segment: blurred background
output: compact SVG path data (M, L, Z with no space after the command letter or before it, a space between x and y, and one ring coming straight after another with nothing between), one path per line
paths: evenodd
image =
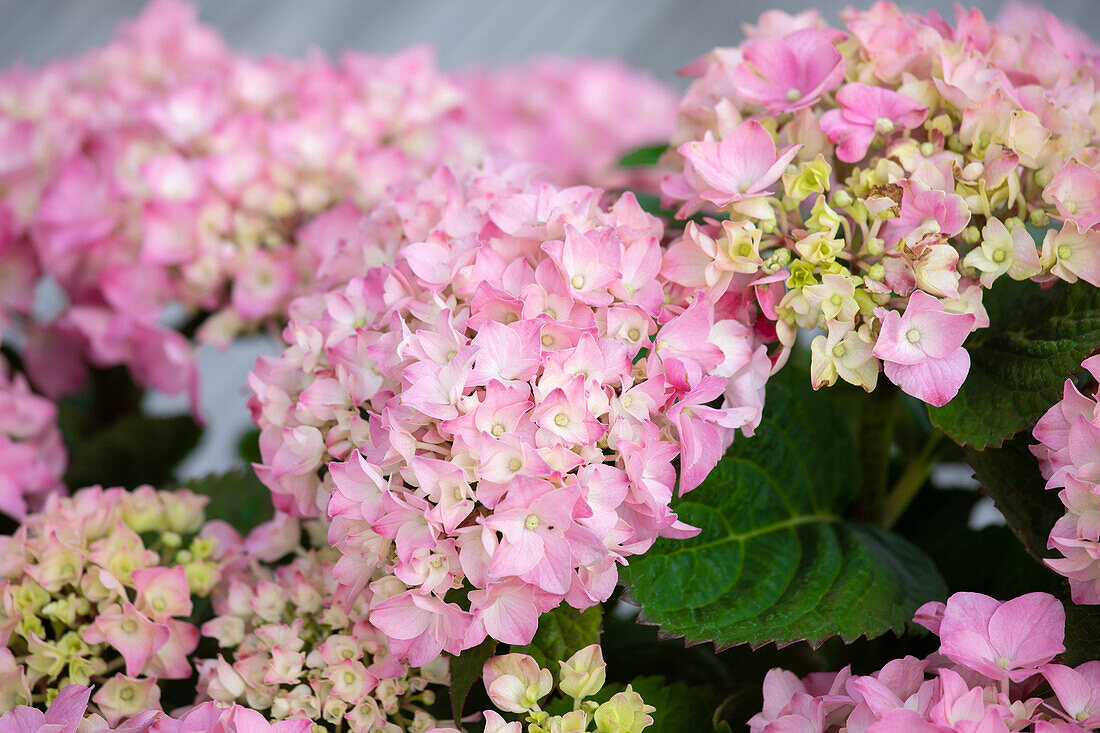
M353 0L193 0L204 23L217 29L235 48L258 55L300 56L316 49L333 55L348 47L378 53L394 52L418 43L434 46L442 69L500 65L544 54L616 58L681 88L687 84L676 76L677 70L713 47L737 45L742 39L741 24L754 21L761 11L772 6L792 13L816 6L832 21L849 2L838 0L766 0L762 3L738 0ZM139 13L145 0L0 0L0 69L20 63L36 66L106 44L118 22ZM268 339L255 338L235 343L226 353L206 346L199 356L207 430L199 450L180 468L185 477L225 470L238 463L237 439L252 427L245 404L247 398L246 377L258 353L276 353L276 346ZM1069 24L1100 38L1100 0L1052 0L1046 4ZM903 8L919 11L934 9L951 18L955 4L950 0L898 0ZM159 413L186 412L186 401L151 394L148 408ZM991 16L1005 4L1002 0L971 0ZM951 479L965 484L969 470Z
M456 68L472 64L496 65L547 53L618 58L668 81L674 80L677 69L715 45L734 45L741 39L740 24L753 21L763 9L773 7L795 12L815 6L833 20L840 9L853 3L839 0L763 0L490 0L196 0L203 22L219 29L234 47L258 54L300 55L315 48L332 53L347 48L389 53L421 42L434 45L442 68ZM117 21L138 13L144 0L0 0L0 67L21 61L35 66L59 55L69 55L106 43ZM1048 0L1047 5L1065 20L1093 36L1100 36L1100 2L1093 0ZM937 9L946 16L954 12L952 0L899 0L901 7L918 11ZM994 14L1005 3L1001 0L974 0L964 3ZM866 7L872 0L862 0L854 4Z

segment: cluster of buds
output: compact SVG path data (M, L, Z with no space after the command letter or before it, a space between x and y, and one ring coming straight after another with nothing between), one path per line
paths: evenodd
M586 62L548 63L531 72L443 74L426 47L380 57L351 51L334 63L317 54L306 59L254 58L232 51L214 31L199 24L194 7L175 0L156 0L102 48L34 70L18 69L0 77L0 185L3 189L0 219L0 319L17 321L28 334L27 358L38 386L54 398L78 390L88 367L126 366L140 383L171 394L197 387L188 342L160 320L169 304L182 304L201 340L220 343L267 320L279 321L292 297L312 290L316 264L297 238L301 226L339 203L367 211L392 184L421 179L438 166L475 163L489 152L522 160L554 141L551 154L535 156L552 179L604 177L621 151L667 137L675 114L675 96L657 83L616 66ZM63 287L69 304L54 320L42 325L31 318L34 283L45 273ZM618 105L625 97L604 92L621 88L631 104Z
M322 550L304 550L298 542L299 522L283 515L276 523L281 526L274 534L295 538L292 561L270 569L263 561L284 557L287 546L284 542L268 542L263 550L250 552L247 567L233 574L223 591L215 595L216 617L202 625L202 634L216 639L223 652L217 659L197 662L199 700L211 699L221 704L239 701L275 720L302 719L314 721L314 732L350 730L354 733L424 731L436 725L427 710L435 701L435 690L428 686L449 683L447 660L442 657L421 668L411 669L388 653L385 636L366 621L367 607L362 598L351 598L334 577L333 566L338 554L325 545L324 528L316 521L305 523Z
M4 466L0 478L0 513L21 520L30 510L40 509L48 494L65 490L62 478L67 462L67 454L57 422L57 408L55 404L32 392L24 376L18 372L8 376L6 363L0 357L0 466Z
M586 733L594 728L597 733L639 733L654 722L649 713L655 712L630 685L601 703L586 698L598 697L606 681L605 664L600 647L594 644L577 651L569 660L561 661L557 687L563 697L572 701L572 710L561 715L552 715L539 705L554 689L554 676L549 670L541 668L535 659L527 655L514 653L493 657L486 662L483 671L483 681L489 696L496 709L483 712L486 733L523 733L523 722L519 720L507 722L499 711L522 717L527 723L527 733ZM458 733L454 728L439 728L431 733Z
M394 196L403 237L375 245L370 254L383 262L342 289L292 303L283 356L259 359L251 376L253 418L261 429L259 473L284 511L332 518L329 540L342 554L335 575L356 593L365 592L372 624L387 634L392 652L415 665L477 645L488 635L508 644L529 643L541 614L564 602L582 609L607 599L617 583L617 564L648 549L659 536L686 537L697 531L680 523L669 507L678 478L681 494L700 484L739 429L750 435L761 418L765 382L772 366L765 346L736 312L661 278L663 226L628 194L604 210L598 189L530 183L517 170L488 171L459 180L443 168L429 180Z
M1079 733L1100 728L1100 662L1092 661L1073 668L1052 661L1064 651L1065 615L1060 601L1044 593L1031 593L1002 603L979 593L956 593L944 603L929 603L917 610L915 620L940 638L939 650L924 660L909 656L891 661L871 675L853 675L848 667L838 673L817 673L801 679L789 671L774 668L765 677L763 710L749 721L750 733L812 732L817 733L933 733L957 731L980 733Z
M1100 52L1091 42L1040 9L1011 8L1000 26L989 24L978 10L958 11L954 26L935 13L908 13L885 1L866 11L848 9L841 14L846 28L831 29L815 10L793 15L771 10L746 31L749 39L739 47L718 49L686 69L697 78L684 97L670 160L681 161L683 170L662 182L663 194L682 203L681 217L704 209L701 221L689 223L666 263L669 279L704 291L715 301L730 297L742 303L751 285L771 287L756 303L785 346L793 344L798 329L824 329L813 341L812 377L815 388L841 380L872 390L881 371L904 391L936 406L950 401L966 378L970 361L962 342L971 331L988 325L982 293L998 279L1100 283L1100 156L1093 90Z
M1069 580L1072 600L1079 604L1100 604L1100 473L1096 459L1100 452L1100 406L1095 395L1083 396L1071 379L1066 381L1062 400L1050 408L1037 423L1033 432L1039 443L1030 449L1037 456L1047 489L1061 489L1059 496L1066 509L1066 514L1056 522L1049 537L1048 548L1059 552L1063 557L1046 560L1046 564ZM1094 382L1100 379L1100 356L1093 356L1081 363Z
M131 491L93 487L78 491L70 498L51 494L41 512L30 515L12 536L0 538L0 644L0 700L5 708L18 704L48 704L65 685L96 685L92 709L112 723L156 707L160 696L157 679L186 679L192 675L191 656L200 640L199 629L188 621L193 609L193 597L206 597L220 580L222 570L238 551L239 537L224 523L204 523L205 498L186 491L159 491L147 486Z

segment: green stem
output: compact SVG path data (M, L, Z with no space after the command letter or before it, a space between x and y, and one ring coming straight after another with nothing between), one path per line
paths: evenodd
M909 463L885 499L882 516L882 526L889 529L900 519L927 479L935 463L933 459L937 445L944 436L943 432L934 428L929 435L919 455Z
M890 461L890 449L894 439L894 430L899 403L896 388L889 384L881 384L868 397L860 412L858 431L859 456L862 476L862 487L857 509L861 517L870 521L877 521L883 514L888 485Z

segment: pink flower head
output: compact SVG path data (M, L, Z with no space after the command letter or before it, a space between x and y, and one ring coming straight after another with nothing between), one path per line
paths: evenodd
M790 146L777 153L774 138L764 127L754 120L748 120L728 133L718 143L709 137L702 141L687 143L678 149L688 162L685 175L702 198L719 207L766 195L798 151L801 146Z
M128 602L121 607L117 606L105 613L101 613L83 633L85 641L92 643L101 643L105 641L117 650L125 659L127 676L134 677L139 675L148 658L152 655L168 641L170 634L169 628L162 624L155 623L139 612Z
M1088 230L1100 223L1100 173L1094 168L1078 162L1070 162L1057 173L1043 192L1044 201L1054 204L1058 209L1060 215L1077 226L1080 231Z
M884 362L884 374L907 393L935 406L942 406L951 400L959 390L969 370L970 358L962 345L973 326L976 317L971 314L948 313L939 300L919 290L913 293L904 314L877 308L874 313L881 321L881 330L872 354Z
M372 609L370 621L390 638L391 652L400 659L406 659L411 666L421 666L435 659L445 649L453 654L460 653L465 632L471 620L470 616L456 605L433 596L410 591L382 601Z
M26 706L18 706L0 715L0 731L16 733L75 733L84 718L87 708L91 691L88 687L76 685L68 685L59 692L45 712Z
M1061 708L1068 720L1079 723L1091 729L1100 726L1100 661L1091 661L1074 668L1056 664L1048 664L1041 667L1041 673L1053 689Z
M888 221L882 235L887 247L893 247L902 241L912 246L928 235L947 238L956 236L964 229L970 220L970 212L964 200L956 194L928 188L917 182L908 181L903 184L903 194L898 217Z
M906 95L879 87L875 87L860 83L848 83L836 93L836 100L840 108L827 111L820 118L821 129L837 147L837 157L844 162L855 163L864 158L876 134L888 135L896 131L911 130L923 124L928 111L923 105Z
M742 52L744 60L734 73L733 82L738 93L751 103L760 105L773 114L792 112L815 103L820 97L840 84L844 77L844 59L835 45L839 37L844 38L843 34L827 30L805 29L796 31L781 38L765 38L748 44Z
M994 679L1008 678L1014 681L1021 681L1037 673L1040 667L1064 651L1065 614L1061 603L1055 597L1042 593L1030 593L1003 603L979 593L955 593L947 602L940 625L941 653L956 663Z

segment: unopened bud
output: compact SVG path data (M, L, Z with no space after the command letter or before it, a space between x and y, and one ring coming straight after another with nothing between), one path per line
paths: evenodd
M606 664L603 658L601 648L597 643L578 650L569 660L560 662L561 672L559 688L567 695L577 700L594 695L603 687L606 677Z

